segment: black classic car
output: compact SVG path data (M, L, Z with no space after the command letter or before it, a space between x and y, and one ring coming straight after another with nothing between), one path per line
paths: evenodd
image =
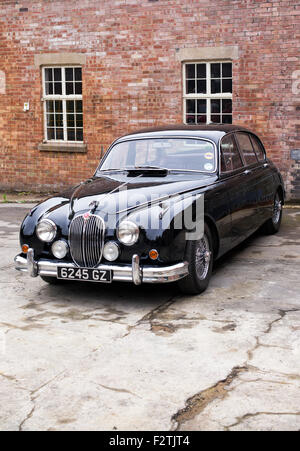
M100 282L125 281L136 284L151 283L177 282L183 292L192 294L204 291L208 285L214 261L260 228L267 234L276 233L280 227L284 197L284 185L279 171L267 157L263 144L256 134L245 128L232 125L176 126L142 130L122 137L113 142L102 160L93 177L68 190L37 205L25 218L22 224L20 234L21 253L15 257L16 270L27 272L34 277L39 275L47 283L60 283L63 279Z

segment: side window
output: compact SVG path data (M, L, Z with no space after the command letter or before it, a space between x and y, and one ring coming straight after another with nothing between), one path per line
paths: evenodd
M255 153L251 142L250 137L247 133L239 132L240 133L236 133L236 138L238 142L239 147L244 157L246 165L250 165L254 163L257 163L257 158Z
M227 172L235 170L241 168L243 165L239 151L237 147L236 142L233 135L227 135L222 139L221 144L221 172Z
M252 135L251 136L251 140L256 154L259 161L264 161L265 159L265 154L264 149L261 142L260 141L256 136Z

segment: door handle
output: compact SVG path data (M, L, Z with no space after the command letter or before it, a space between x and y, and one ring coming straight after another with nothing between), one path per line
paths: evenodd
M266 163L264 164L263 165L264 169L265 168L269 167L269 165L270 164Z
M251 174L252 171L250 170L246 170L242 173L245 175L247 175Z

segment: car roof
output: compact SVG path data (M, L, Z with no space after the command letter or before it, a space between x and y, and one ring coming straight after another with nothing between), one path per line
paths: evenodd
M227 133L235 131L241 131L250 132L250 130L244 127L239 125L227 124L213 124L193 125L189 125L180 124L176 125L162 126L142 129L132 132L121 137L115 142L129 139L142 138L166 137L171 135L175 137L183 136L200 137L213 140L214 142L218 142L220 138L221 138Z

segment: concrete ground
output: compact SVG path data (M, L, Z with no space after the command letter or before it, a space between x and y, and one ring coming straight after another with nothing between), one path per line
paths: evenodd
M181 296L175 286L134 286L122 284L112 286L74 282L67 282L59 287L49 286L38 278L34 279L13 270L13 257L18 251L18 233L20 222L28 209L28 205L2 204L0 211L0 430L294 430L300 429L300 209L286 209L282 229L278 236L266 237L258 234L224 258L216 266L210 287L204 295L188 297Z

